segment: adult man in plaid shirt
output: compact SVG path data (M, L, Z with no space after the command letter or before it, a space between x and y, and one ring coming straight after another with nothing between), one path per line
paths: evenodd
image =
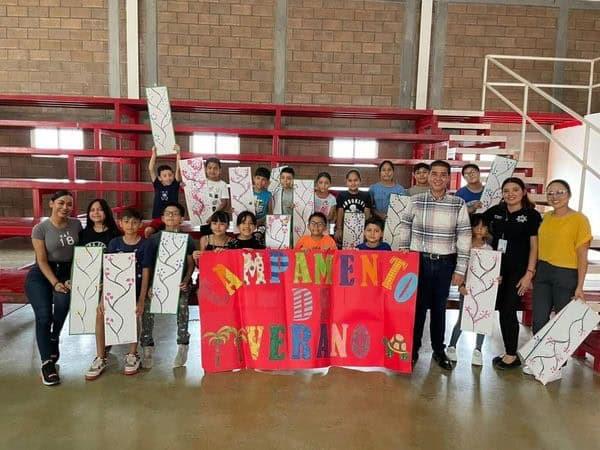
M447 162L439 160L432 163L429 178L430 191L412 196L401 216L400 249L420 252L419 284L417 294L413 348L413 366L417 361L426 317L427 309L431 309L430 332L434 360L443 368L450 371L453 367L444 350L445 325L446 321L446 304L451 283L458 286L463 283L468 263L471 244L471 228L467 208L463 199L449 194L446 191L450 175L450 166Z

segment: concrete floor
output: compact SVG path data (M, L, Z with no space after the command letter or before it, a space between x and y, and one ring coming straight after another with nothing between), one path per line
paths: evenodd
M174 317L158 317L156 327L157 348L154 368L132 377L121 375L123 348L114 348L107 372L94 382L86 382L83 376L94 355L93 336L69 336L64 330L61 342L61 386L47 388L39 380L39 359L35 342L32 310L27 306L0 320L0 449L202 449L206 448L327 449L419 448L428 449L597 449L600 441L600 377L592 372L589 362L571 361L564 372L563 379L546 387L517 371L499 374L491 366L490 359L502 350L498 332L484 343L484 368L474 368L469 364L473 340L467 333L459 343L460 360L454 372L444 372L431 362L429 352L424 350L412 376L390 376L380 373L364 373L338 368L330 369L328 376L276 375L246 371L202 376L197 338L198 334L197 308L192 308L190 328L192 341L187 368L172 369L171 364L176 351ZM522 344L530 335L529 330L522 329ZM454 311L449 314L449 328L457 317Z

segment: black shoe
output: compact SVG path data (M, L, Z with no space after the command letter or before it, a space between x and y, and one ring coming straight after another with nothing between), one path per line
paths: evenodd
M448 358L444 351L440 351L442 352L433 352L433 358L442 369L447 370L452 370L453 368L451 361Z
M419 358L419 354L420 353L416 352L412 354L412 362L413 368L417 362Z
M48 386L60 384L60 379L56 369L55 363L50 360L45 362L42 366L41 370L42 376L42 380L43 384Z
M502 360L499 361L494 367L500 370L508 370L519 367L521 366L521 362L519 358L517 356L516 359L511 363L510 364L506 363Z
M60 356L59 347L59 341L58 339L56 340L52 339L50 340L51 352L50 359L56 364L58 361Z
M495 366L501 361L502 361L503 356L497 356L493 358L492 362L493 366Z

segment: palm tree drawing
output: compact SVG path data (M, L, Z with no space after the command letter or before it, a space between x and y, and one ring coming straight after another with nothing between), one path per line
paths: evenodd
M243 356L241 343L247 340L247 333L245 329L238 330L234 327L225 325L215 332L207 332L202 337L208 339L208 343L215 345L215 366L220 368L222 346L228 342L231 336L233 336L233 340L238 350L238 354L240 363L243 363Z

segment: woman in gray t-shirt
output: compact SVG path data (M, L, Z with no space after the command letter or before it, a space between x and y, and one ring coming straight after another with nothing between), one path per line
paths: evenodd
M70 272L74 248L77 243L81 225L78 219L70 217L73 207L73 196L67 191L59 191L52 195L49 205L52 211L50 218L36 225L32 231L32 243L35 252L36 262L29 272L25 282L25 291L34 312L36 325L36 337L42 363L42 380L45 385L54 385L60 382L55 364L59 357L59 336L69 310L70 300Z

